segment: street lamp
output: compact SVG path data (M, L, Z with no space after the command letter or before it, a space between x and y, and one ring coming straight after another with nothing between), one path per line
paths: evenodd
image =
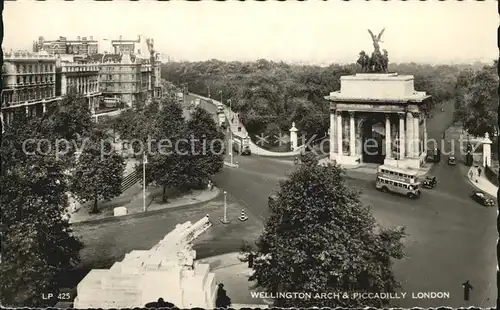
M145 169L147 162L147 158L146 154L143 154L143 212L146 212L146 169Z
M232 166L233 164L233 146L232 148L233 140L233 136L231 128L232 124L232 119L230 120L231 122L229 128L228 126L230 133L230 141L229 145L230 149L229 153L230 155L230 162ZM226 100L229 102L230 108L230 114L232 118L232 100L230 99Z
M223 192L224 196L224 212L222 220L221 218L220 221L220 222L224 224L228 224L229 222L227 218L227 191L225 191Z

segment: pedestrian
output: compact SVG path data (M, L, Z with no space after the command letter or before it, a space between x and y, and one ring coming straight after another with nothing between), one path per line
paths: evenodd
M482 176L481 175L481 171L482 172L481 168L478 168L478 177Z
M462 286L464 289L464 299L465 301L469 301L470 297L470 292L473 288L471 284L470 285L469 280L466 281L466 282L462 284Z

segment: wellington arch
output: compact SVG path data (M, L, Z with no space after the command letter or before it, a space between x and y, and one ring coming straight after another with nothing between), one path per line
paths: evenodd
M419 169L424 163L427 149L426 115L432 98L423 91L415 91L414 86L414 77L410 75L399 75L395 73L358 73L354 75L341 77L341 87L339 91L332 92L324 98L330 101L330 160L342 165L358 165L362 163L376 163L407 168Z

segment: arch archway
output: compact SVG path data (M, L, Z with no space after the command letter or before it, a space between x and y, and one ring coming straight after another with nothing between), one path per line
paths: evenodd
M385 126L384 119L379 115L375 114L365 115L359 125L361 136L362 145L361 143L362 161L365 163L372 163L383 164L385 157L384 147L385 135Z

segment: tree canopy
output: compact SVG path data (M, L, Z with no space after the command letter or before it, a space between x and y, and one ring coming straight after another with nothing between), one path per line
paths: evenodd
M333 64L326 67L288 64L281 62L274 62L261 59L253 62L226 62L215 60L200 62L172 62L162 65L162 76L176 85L187 85L191 92L220 100L220 95L224 101L231 99L233 109L240 114L243 122L251 137L263 133L271 122L275 124L286 135L293 121L300 132L309 138L314 135L325 136L329 126L329 102L323 98L331 92L340 90L340 76L353 74L359 69L355 64L343 65ZM434 102L442 102L452 98L457 77L463 68L459 66L436 66L405 63L405 64L389 64L389 72L397 72L401 74L411 74L415 76L415 89L432 95Z
M2 139L1 152L0 193L0 202L2 206L2 223L7 228L2 233L2 262L0 266L1 277L0 286L0 300L3 306L43 306L42 293L58 293L58 280L79 262L79 251L82 247L81 243L73 234L68 222L62 217L68 205L67 190L68 176L65 172L66 163L57 156L54 148L49 149L47 140L44 131L39 131L40 126L46 128L51 127L46 123L42 124L40 119L26 117L24 111L15 113L13 122L7 127ZM38 151L36 146L43 138L45 142ZM27 139L32 139L30 143L24 144Z
M402 241L405 229L385 229L377 226L369 208L363 206L359 199L359 193L346 185L339 166L319 166L314 158L306 155L300 168L291 174L289 180L281 182L280 187L275 199L271 200L269 206L271 214L266 223L264 231L257 241L256 257L253 262L254 274L250 277L251 281L255 280L257 286L267 292L306 292L316 294L335 292L393 292L399 285L392 272L392 259L400 259L404 256ZM368 306L383 307L386 300L380 299L314 299L309 300L275 299L277 307L353 307Z
M81 202L92 201L92 213L98 213L98 200L109 200L121 194L121 187L125 165L123 157L114 150L106 134L99 130L95 130L84 145L82 152L79 156L75 169L72 172L72 178L71 191Z
M495 61L494 66L486 66L479 70L467 70L462 72L458 77L455 91L456 96L455 105L455 120L460 121L468 132L475 136L484 136L487 131L492 137L498 130L498 76L496 72L497 66Z

